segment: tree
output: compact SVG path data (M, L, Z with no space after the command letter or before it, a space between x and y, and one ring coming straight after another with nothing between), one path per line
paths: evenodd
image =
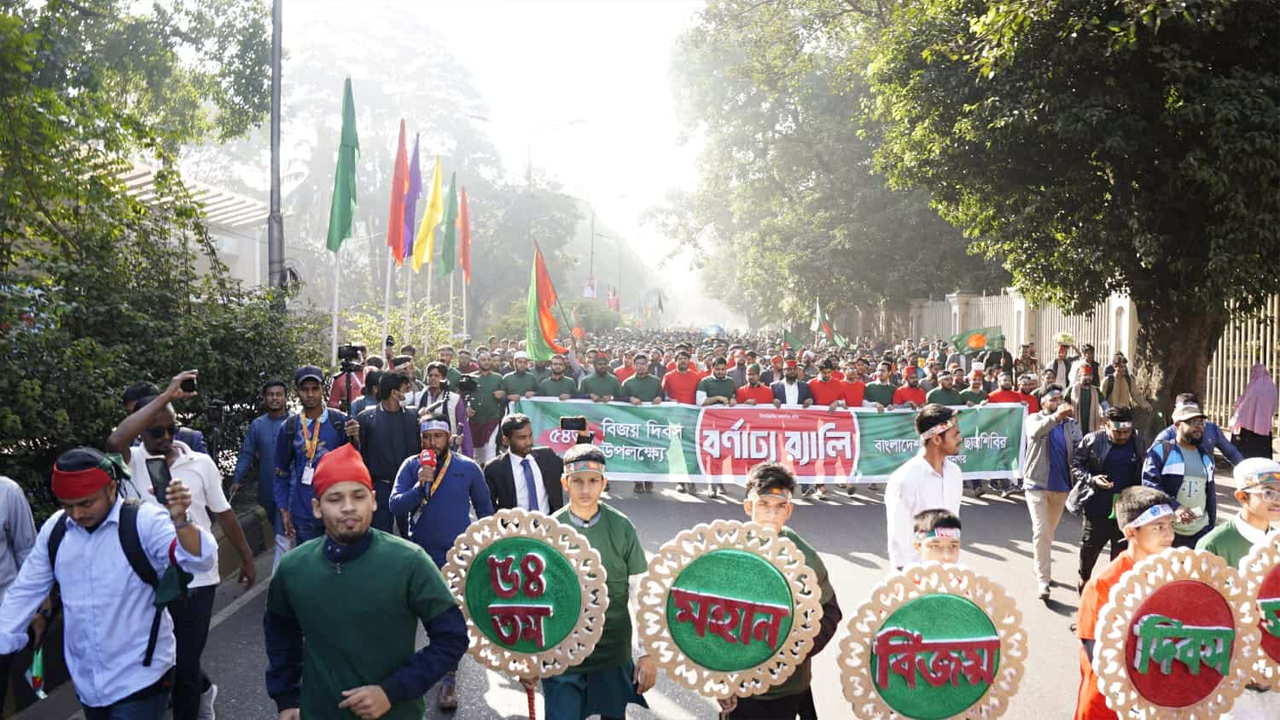
M895 187L927 190L940 214L965 232L990 259L1002 262L1026 296L1080 312L1111 292L1129 293L1140 321L1135 382L1166 417L1176 392L1204 390L1207 367L1230 313L1254 312L1280 285L1280 7L1264 0L1140 1L1078 0L1050 3L990 3L977 0L914 0L897 5L884 32L868 35L867 56L850 55L848 65L865 68L872 95L865 105L868 124L877 131L876 164Z
M762 323L807 318L817 297L844 311L905 305L904 300L962 289L995 289L1007 283L1006 272L966 253L966 239L929 209L927 192L891 192L871 166L873 148L856 123L859 104L866 98L865 84L849 81L842 67L861 25L875 18L857 2L719 0L711 3L679 43L673 62L673 76L685 131L705 139L700 186L691 192L674 192L651 217L663 231L695 249L710 293Z

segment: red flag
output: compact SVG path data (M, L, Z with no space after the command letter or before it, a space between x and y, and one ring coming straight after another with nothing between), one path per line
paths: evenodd
M527 351L531 360L538 361L549 360L552 354L562 354L568 351L555 343L558 325L552 310L556 302L557 296L540 250L535 242L535 255L532 273L527 311L527 322L526 337Z
M461 191L459 222L460 248L459 246L460 262L464 275L464 284L469 286L471 278L471 239L469 213L466 187L462 186Z
M405 123L402 118L400 122L398 148L395 158L390 195L391 198L387 236L387 244L391 251L397 266L402 265L404 252L403 234L405 221L404 216L405 195L408 185L408 163L406 143Z

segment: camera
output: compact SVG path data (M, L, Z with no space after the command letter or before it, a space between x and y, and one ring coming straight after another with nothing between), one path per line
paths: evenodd
M475 376L471 375L463 375L458 384L458 391L463 394L470 394L475 392L478 388L478 382Z
M225 415L227 406L226 402L218 399L213 399L208 402L205 410L206 420L209 424L214 426L222 424L225 420Z
M339 360L344 363L353 362L359 360L362 353L366 351L366 346L354 344L347 344L338 346L337 352Z

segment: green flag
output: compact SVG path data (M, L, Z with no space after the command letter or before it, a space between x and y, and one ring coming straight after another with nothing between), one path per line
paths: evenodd
M830 342L835 342L834 337L834 329L821 304L820 299L816 300L816 308L815 317L811 325L810 330L815 333L821 332Z
M327 246L330 251L337 252L343 240L351 236L352 225L356 200L356 164L359 152L359 144L356 126L351 81L348 77L344 83L341 132L334 186L332 197L327 240Z
M456 180L456 171L451 176L448 192L445 202L443 221L443 236L440 262L437 275L442 278L450 275L454 268L457 253L456 249L458 208Z
M995 326L968 330L950 338L949 342L963 352L976 352L989 349L1000 350L1004 349L1004 338L1000 326Z
M849 346L848 340L839 333L834 331L833 332L833 339L838 348L844 349Z
M798 338L788 330L784 328L783 339L783 344L791 349L798 350L803 346L803 341Z

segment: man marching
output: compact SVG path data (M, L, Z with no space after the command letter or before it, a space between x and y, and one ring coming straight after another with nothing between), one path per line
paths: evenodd
M915 416L915 427L920 439L921 451L891 474L885 490L889 559L891 568L899 568L921 560L914 548L914 517L924 510L945 509L958 517L963 491L963 479L959 467L947 458L958 453L962 439L955 410L929 402Z

